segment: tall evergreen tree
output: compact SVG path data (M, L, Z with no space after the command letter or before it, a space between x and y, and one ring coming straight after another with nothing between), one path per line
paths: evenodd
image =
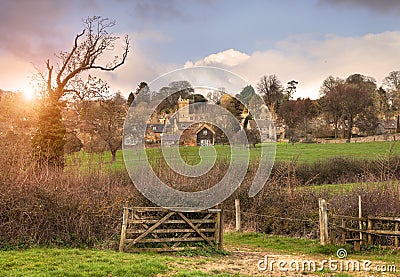
M134 92L130 92L130 93L127 100L127 105L129 108L132 104L135 98L134 94L132 93Z

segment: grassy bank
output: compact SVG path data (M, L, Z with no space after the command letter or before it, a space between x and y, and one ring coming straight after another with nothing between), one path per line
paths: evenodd
M128 253L119 253L114 251L77 249L37 248L16 251L6 251L0 252L0 276L7 276L177 276L248 276L239 270L235 275L222 269L212 269L214 265L227 260L234 264L238 264L237 256L230 252L220 253L212 252L211 250L194 252L166 253L142 253L138 254ZM239 249L243 255L252 255L257 258L262 258L265 253L276 255L291 255L295 258L324 259L335 256L338 246L320 246L317 241L313 240L272 236L254 233L237 233L231 232L225 234L226 249ZM398 251L391 251L379 249L373 249L366 252L358 253L352 252L351 247L347 247L351 259L380 261L398 266ZM256 267L256 263L251 259L247 267Z

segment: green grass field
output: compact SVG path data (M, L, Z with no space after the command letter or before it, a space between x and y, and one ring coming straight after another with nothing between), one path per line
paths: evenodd
M216 270L206 274L201 268L207 267L208 263L218 264L218 261L229 258L230 254L226 253L207 251L172 253L142 253L138 254L128 253L122 253L106 250L70 249L44 248L31 248L33 249L5 251L0 252L0 276L7 276L140 276L233 276L220 270ZM294 238L287 238L276 236L271 236L255 233L225 233L225 246L230 249L246 249L251 252L266 252L281 255L295 255L302 257L324 258L334 257L339 246L321 246L317 241L313 240ZM398 265L398 259L399 251L376 249L367 252L357 253L352 252L351 247L346 247L352 259L364 260L369 259ZM245 276L238 272L236 276Z
M400 148L399 144L391 142L363 142L365 143L335 144L311 144L297 143L293 145L288 143L277 143L276 148L276 156L275 161L285 161L296 160L301 163L307 162L310 163L334 157L345 157L357 159L374 159L387 155L392 146L391 155L400 155ZM67 165L92 166L101 165L106 167L111 159L111 155L108 151L102 154L90 154L82 151L68 156L67 159ZM199 147L181 147L179 150L184 160L191 164L195 164L199 162ZM215 145L216 151L222 157L229 157L230 153L229 146ZM119 169L124 168L124 164L122 151L117 151L117 160L112 166L112 168ZM151 160L162 155L160 149L156 148L146 150ZM252 160L260 154L260 146L254 148L250 148L250 154ZM145 155L134 157L139 161L144 162L146 159Z
M400 148L398 144L391 142L364 142L362 143L354 143L322 144L307 144L299 143L292 145L287 143L277 144L276 159L278 161L287 161L297 157L299 162L314 162L316 161L334 157L345 157L359 159L373 159L381 156L387 155L392 145L392 155L400 155Z

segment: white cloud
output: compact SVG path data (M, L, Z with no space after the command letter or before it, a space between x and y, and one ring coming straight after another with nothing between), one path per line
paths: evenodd
M224 68L240 75L254 86L263 75L276 74L285 86L288 81L295 79L299 82L298 91L295 97L306 97L317 98L319 89L324 79L330 75L344 78L354 73L359 73L374 77L379 85L384 77L394 70L400 70L400 32L385 32L355 37L341 37L334 35L326 35L321 38L308 35L301 35L290 37L275 44L273 48L251 53L246 53L233 49L217 52L195 61L187 61L183 66L206 65ZM157 48L142 46L138 43L134 43L125 65L111 73L93 72L94 75L99 75L109 81L112 91L121 90L125 95L136 88L139 82L143 81L150 82L161 75L182 66L178 64L161 63ZM0 64L3 69L3 75L0 81L0 88L4 89L15 90L30 86L29 78L35 71L30 61L22 58L18 59L15 54L0 49ZM163 41L169 39L156 32L143 32L130 35L147 40ZM42 62L39 66L43 66Z
M211 66L234 66L240 64L241 64L251 57L250 56L246 54L236 50L232 49L230 49L214 54L212 54L204 58L193 63L192 61L187 61L184 66L185 67L206 65Z
M276 74L283 84L293 79L299 81L298 91L295 97L306 97L317 98L319 88L325 78L331 75L345 78L351 74L358 73L374 77L379 85L384 77L391 71L400 69L399 63L400 57L400 32L386 32L377 34L369 34L358 37L340 37L333 35L327 35L320 40L308 35L291 37L276 44L274 49L254 52L250 56L233 49L210 55L194 63L189 61L184 66L197 65L213 65L222 67L240 75L255 85L262 75Z

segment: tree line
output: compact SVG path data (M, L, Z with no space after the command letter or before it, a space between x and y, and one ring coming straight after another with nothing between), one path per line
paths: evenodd
M369 135L376 134L377 122L397 118L397 132L399 127L398 123L400 99L400 71L392 71L382 81L382 86L378 87L374 78L355 73L345 79L329 76L323 81L320 90L320 97L316 100L305 98L292 99L298 82L294 81L288 82L286 89L276 75L262 76L254 89L251 85L245 87L235 97L229 94L222 88L208 92L206 96L196 94L188 81L175 81L156 92L149 89L148 84L142 81L126 100L119 92L113 95L109 94L108 87L105 82L89 75L90 83L76 91L73 98L63 101L63 106L60 108L63 128L55 129L39 125L60 120L56 116L48 113L54 109L43 109L43 102L36 107L29 105L21 105L21 95L8 93L8 97L3 96L0 102L0 116L3 122L0 129L11 130L15 133L24 133L22 130L34 126L32 143L36 144L37 132L46 128L63 139L62 155L83 149L90 152L102 152L108 149L112 155L112 161L116 161L116 151L121 148L123 123L129 107L146 110L152 101L162 100L153 114L154 120L172 113L177 109L179 97L197 102L210 101L224 107L240 120L246 105L250 107L262 99L266 103L277 126L284 126L289 141L295 141L300 139L309 140L315 137L344 138L351 141L353 127L357 127L359 131ZM257 135L247 131L251 144L257 143ZM245 128L251 116L244 119ZM45 122L41 117L44 113L48 115ZM35 115L34 110L40 111Z
M370 135L378 134L377 127L380 122L388 122L396 119L396 132L399 132L400 98L400 71L391 71L382 82L382 86L378 86L376 80L372 77L359 74L353 74L344 79L338 77L328 76L321 85L318 99L300 98L294 100L289 92L293 90L293 83L287 85L292 87L284 89L281 83L275 75L263 76L257 84L258 91L268 106L271 113L275 118L276 122L281 123L286 129L286 135L291 141L302 137L307 140L308 136L319 137L346 138L349 143L355 126L361 134ZM313 120L317 121L311 129L310 124Z

